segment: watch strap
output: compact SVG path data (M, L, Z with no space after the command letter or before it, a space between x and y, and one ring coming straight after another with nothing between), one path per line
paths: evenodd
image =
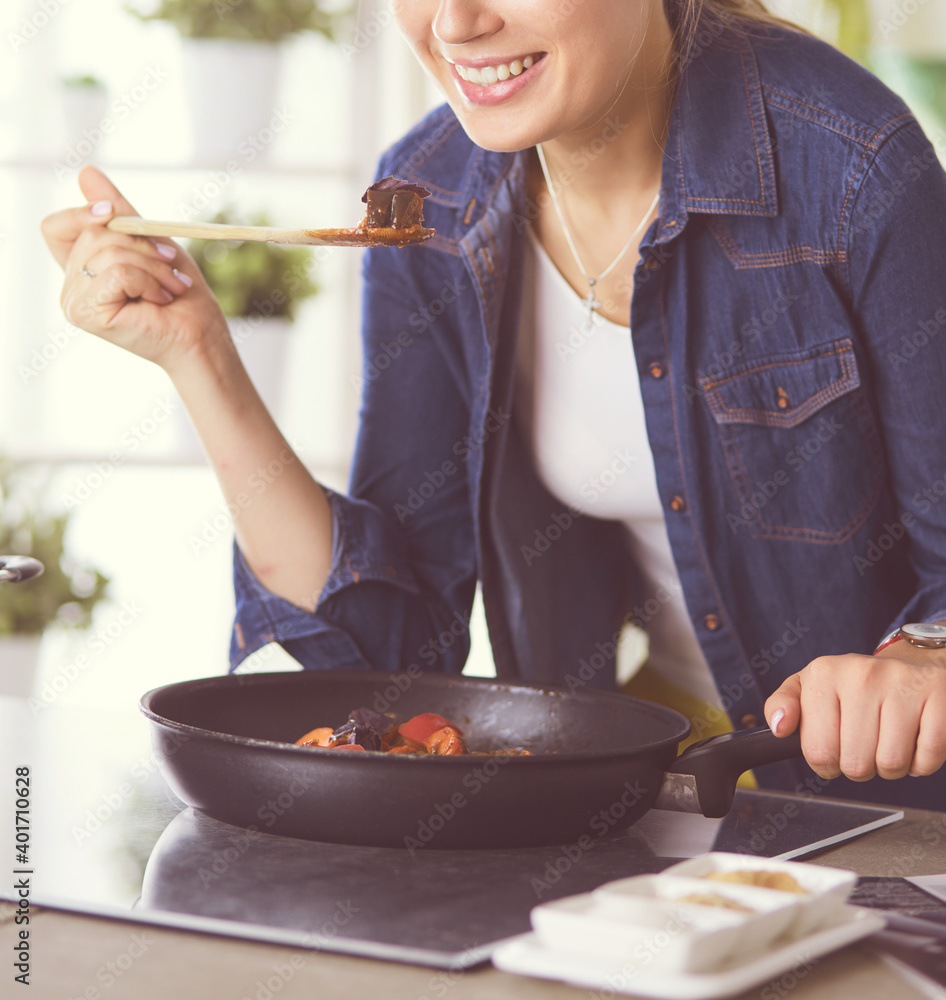
M873 655L877 655L882 650L893 643L904 638L899 628L899 627L888 633L874 651Z

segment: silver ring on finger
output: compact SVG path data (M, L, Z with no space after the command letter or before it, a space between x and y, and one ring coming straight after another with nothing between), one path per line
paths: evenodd
M95 278L95 274L89 270L87 266L84 266L80 268L79 274L80 273L84 275L91 279Z

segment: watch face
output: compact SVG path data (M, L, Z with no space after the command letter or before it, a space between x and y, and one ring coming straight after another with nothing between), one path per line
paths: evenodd
M946 626L929 623L910 623L902 626L901 633L909 640L917 644L935 646L946 645Z

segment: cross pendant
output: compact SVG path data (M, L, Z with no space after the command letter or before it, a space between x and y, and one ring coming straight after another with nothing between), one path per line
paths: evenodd
M594 288L597 279L589 279L589 293L586 302L588 313L588 318L590 321L594 309L600 307L602 303L596 298Z

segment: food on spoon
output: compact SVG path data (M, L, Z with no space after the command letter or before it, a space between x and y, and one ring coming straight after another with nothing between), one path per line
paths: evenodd
M745 912L755 912L752 908L729 898L715 893L694 893L686 896L678 897L677 901L690 903L707 906L714 906L730 910Z
M464 742L462 730L444 717L434 713L422 713L397 726L390 717L366 708L360 708L351 712L346 723L334 730L328 727L316 727L296 741L296 745L316 748L368 750L399 754L462 755L471 753ZM532 755L529 751L518 747L488 752L503 755Z
M420 185L416 185L389 175L371 185L363 195L362 201L366 203L366 217L362 224L366 229L390 227L401 231L421 226L423 222L423 199L430 195L430 191Z
M431 194L426 188L389 175L376 182L365 191L362 200L366 205L366 214L357 227L350 229L336 229L306 230L305 234L321 243L335 245L400 247L423 242L436 235L436 230L423 227L423 200Z
M740 869L726 872L720 871L708 874L702 877L710 880L750 885L798 894L808 894L792 875L782 871L775 871Z

